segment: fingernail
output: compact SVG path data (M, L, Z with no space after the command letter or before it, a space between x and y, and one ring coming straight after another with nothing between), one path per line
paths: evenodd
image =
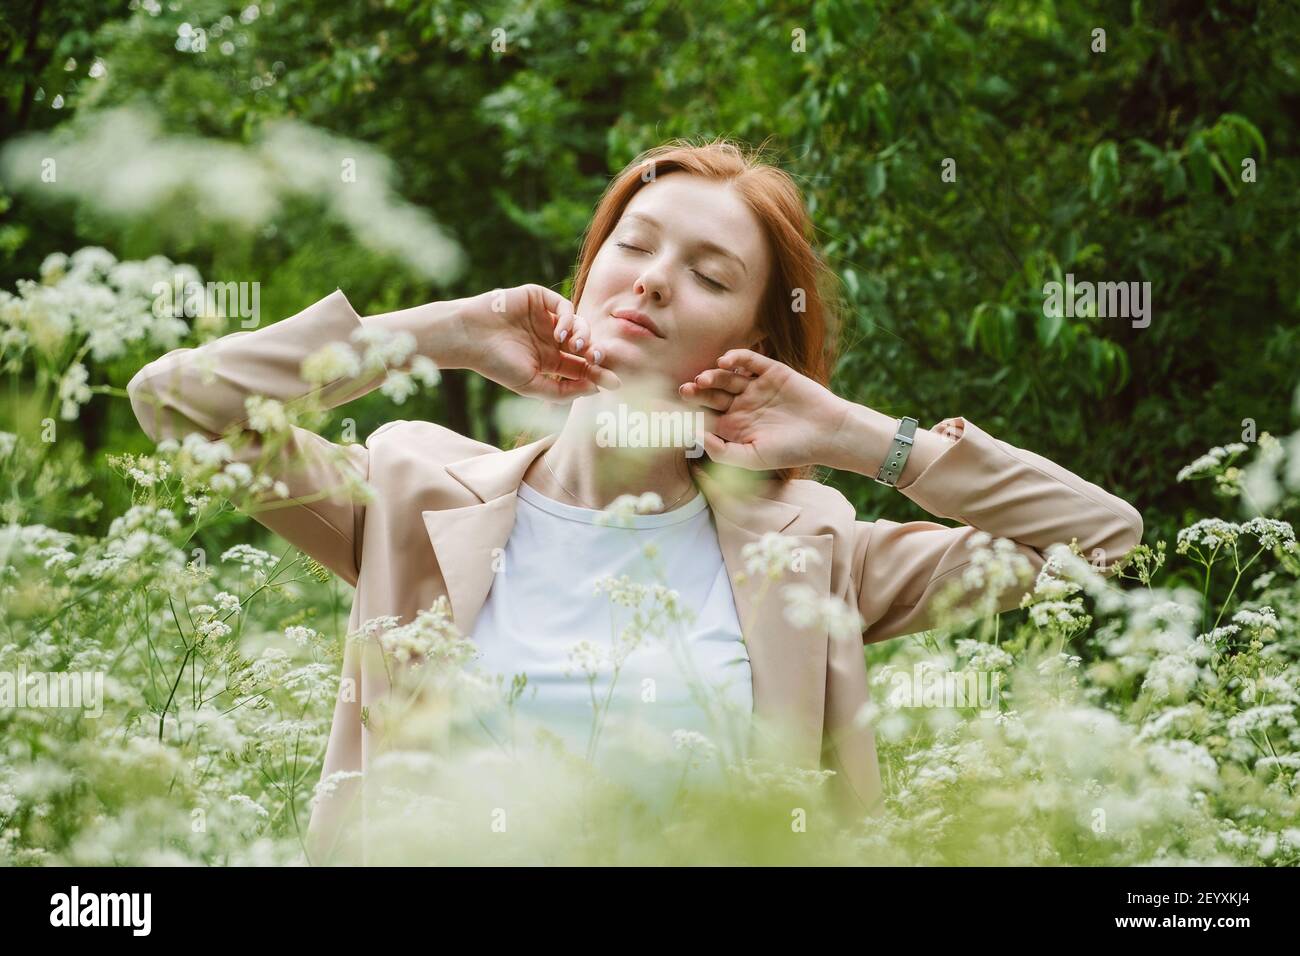
M565 329L560 332L558 339L559 343L563 344L566 339L568 335L569 329Z
M602 355L602 351L598 350L594 350L593 356L595 364L599 364L601 360Z
M575 340L574 345L574 352L581 352L583 348L584 340L580 337Z

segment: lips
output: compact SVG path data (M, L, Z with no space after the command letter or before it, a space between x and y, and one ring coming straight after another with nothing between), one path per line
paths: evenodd
M665 337L653 319L644 313L636 310L622 309L611 313L611 317L622 319L647 329L657 337L661 339Z

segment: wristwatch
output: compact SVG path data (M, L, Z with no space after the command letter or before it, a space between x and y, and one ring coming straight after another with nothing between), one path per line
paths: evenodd
M880 468L875 480L883 484L895 486L904 468L914 441L914 435L919 423L917 419L906 416L900 419L893 441Z

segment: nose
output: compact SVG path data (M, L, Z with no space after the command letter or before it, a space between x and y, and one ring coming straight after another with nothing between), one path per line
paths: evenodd
M660 271L656 268L651 268L641 275L634 285L634 292L639 296L643 297L653 295L655 302L660 305L666 305L670 298L670 292L668 284L662 277Z

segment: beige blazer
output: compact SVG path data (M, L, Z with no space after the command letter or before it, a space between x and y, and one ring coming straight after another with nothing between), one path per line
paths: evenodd
M1077 540L1086 556L1101 548L1110 563L1140 543L1144 522L1131 505L1040 455L1011 446L964 419L964 433L918 476L897 490L933 515L961 523L955 527L929 521L861 520L842 493L817 481L767 482L756 496L739 497L705 474L700 483L712 513L751 662L755 724L771 720L793 731L792 760L837 771L830 784L845 807L869 810L877 807L882 785L872 729L854 719L870 698L863 645L931 627L932 598L969 563L968 540L979 530L1012 540L1037 570L1050 543ZM504 451L430 422L398 420L379 427L363 443L338 445L297 426L275 472L303 502L254 513L255 519L331 569L355 588L349 630L376 616L395 615L404 623L445 594L461 633L468 635L493 583L493 550L504 546L513 527L518 487L527 468L555 439L553 435ZM338 289L289 318L256 330L235 332L197 348L177 348L143 367L127 388L139 424L155 441L196 431L210 438L247 419L244 398L255 393L288 402L310 391L298 375L302 359L328 342L347 343L361 319ZM775 531L820 557L791 579L847 601L866 621L860 640L787 624L774 586L758 605L758 580L735 581L744 568L743 547ZM341 673L359 692L336 702L322 776L342 770L362 771L373 754L372 729L362 725L361 713L390 687L384 672L348 642ZM334 844L354 782L315 806L308 830L314 858ZM381 377L364 382L340 380L321 390L322 403L334 407L375 389ZM340 492L349 471L375 488L378 496L368 505L352 503ZM1020 591L1003 596L1001 611L1019 605Z

